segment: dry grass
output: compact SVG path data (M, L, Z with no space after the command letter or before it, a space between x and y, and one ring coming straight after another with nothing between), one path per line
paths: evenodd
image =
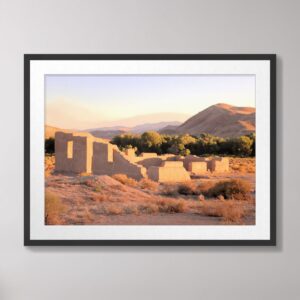
M181 213L186 212L187 208L187 204L186 204L185 200L167 199L161 199L154 201L141 204L138 207L138 211L143 214L167 213L171 214L176 213Z
M226 201L217 201L212 200L208 201L203 201L203 205L201 209L201 213L207 216L220 217L221 217L224 223L237 223L241 224L242 222L242 218L243 218L245 214L245 210L241 204L237 204L236 202L232 200Z
M255 159L256 158L230 158L229 161L229 166L231 170L235 172L246 173L255 173L256 166Z
M234 179L230 180L220 181L213 185L212 187L205 191L203 191L205 196L209 197L213 197L215 198L221 196L222 196L226 199L245 200L250 200L251 196L250 191L251 193L251 186L249 182L243 180L237 179Z
M124 174L114 174L116 175L112 175L112 179L113 178L121 183L125 185L134 187L138 185L137 181L132 178L131 178Z
M81 184L82 184L92 188L96 188L97 186L97 182L95 180L91 179L88 179L81 182Z
M93 195L91 198L92 201L99 202L110 201L111 199L110 195L106 194L96 194L97 195Z
M60 224L61 224L60 216L66 209L60 198L56 195L47 191L46 190L45 199L45 224L49 225Z
M199 189L201 192L201 194L206 195L207 195L208 191L213 187L215 183L211 181L200 181Z
M107 206L106 209L106 213L109 215L119 215L123 214L123 210L122 207L121 207L117 204L111 204Z
M123 212L124 214L128 214L139 215L140 213L140 212L137 206L132 206L128 205L128 206L123 207Z
M55 167L55 156L53 155L46 155L45 158L45 177L49 177L53 172Z
M139 213L146 214L154 214L159 212L159 206L155 203L142 203L144 204L140 204L137 208L139 212Z
M154 191L156 191L159 185L158 183L151 180L147 178L144 178L139 181L139 187L142 189Z
M102 202L103 205L97 207L97 213L107 215L126 215L131 214L136 215L149 214L166 213L170 214L179 213L183 213L188 211L188 206L185 200L175 199L160 199L152 201L146 202L139 203L141 202L130 202L125 204L120 202L116 203L108 203Z
M45 217L46 224L119 224L135 224L135 222L146 222L142 224L151 224L156 220L164 224L169 222L168 217L174 224L178 221L190 224L206 222L214 224L239 224L243 223L248 224L255 222L255 203L237 200L238 193L232 193L232 197L226 198L223 194L231 189L218 178L205 178L182 183L157 183L148 179L137 182L133 180L135 187L129 186L127 176L118 177L118 183L109 176L92 176L84 177L54 174L47 178L47 190L53 193L46 196L47 207ZM214 192L219 195L215 196L215 200L209 199L208 194ZM231 177L221 177L228 182ZM47 200L49 196L55 200ZM219 218L205 217L205 215ZM125 183L120 182L120 178Z
M187 207L187 206L184 200L173 200L166 199L168 200L160 200L156 202L157 206L158 206L159 212L164 213L182 213L186 211Z
M178 193L177 186L173 184L162 184L160 190L160 194L166 196L174 196L178 195Z
M200 191L198 187L194 181L185 181L187 182L180 183L177 190L179 194L186 195L199 195L200 193Z

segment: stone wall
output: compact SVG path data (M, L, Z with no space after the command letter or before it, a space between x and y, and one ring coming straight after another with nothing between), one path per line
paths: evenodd
M226 157L217 157L212 159L211 159L208 164L208 167L211 172L228 172L229 170L229 159Z
M147 172L145 168L130 161L126 155L117 149L113 149L113 168L112 170L113 174L122 173L126 174L128 176L138 180L147 176Z
M189 174L183 166L183 162L177 161L164 161L161 167L152 166L148 168L147 173L149 178L152 180L160 182L179 182L186 181L190 180L190 176Z
M220 157L208 158L199 157L191 155L185 157L177 156L170 154L158 156L156 153L143 153L139 156L135 155L134 149L127 149L124 153L119 150L117 146L110 143L100 138L97 138L88 133L69 133L57 132L55 136L55 153L56 159L55 170L78 173L91 173L99 175L111 175L121 173L138 180L149 176L150 179L161 182L177 182L190 180L189 172L196 174L206 173L208 170L212 172L225 172L229 171L229 159Z
M190 162L203 162L208 161L208 159L204 157L200 157L193 155L188 155L183 159L184 167L188 170Z
M188 165L188 171L193 173L196 174L200 174L207 173L208 169L208 165L206 161L200 162L202 161L190 161Z
M91 138L87 135L81 134L80 133L76 134L69 133L57 132L55 135L55 154L56 160L55 167L57 171L75 172L77 173L86 172L90 173L92 169L92 142Z
M135 164L135 156L134 152L131 152L126 155L119 150L116 145L111 144L99 138L96 138L87 133L69 133L57 132L55 136L55 152L56 160L55 169L58 171L62 171L78 173L91 173L99 175L111 175L119 173L123 173L133 178L138 179L146 177L146 169L142 166Z

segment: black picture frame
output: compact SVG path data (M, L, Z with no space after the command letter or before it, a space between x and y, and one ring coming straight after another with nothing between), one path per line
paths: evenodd
M275 246L276 244L276 54L25 54L24 57L24 245L27 246ZM35 240L30 238L30 62L34 60L268 60L270 64L270 154L270 240Z

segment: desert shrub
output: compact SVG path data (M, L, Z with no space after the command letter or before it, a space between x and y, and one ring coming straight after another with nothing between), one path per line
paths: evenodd
M55 168L55 156L53 155L45 155L45 161L44 159L45 165L45 177L47 177L51 175Z
M125 185L132 186L137 186L137 181L132 178L131 178L124 174L116 174L112 175L112 177L113 178L121 183Z
M240 205L233 201L230 200L225 202L213 201L204 201L202 206L201 209L202 214L207 215L205 216L221 217L223 222L228 223L241 223L242 219L245 214L244 208Z
M162 184L160 190L160 194L166 196L176 196L178 193L178 189L177 191L178 187L176 185L168 184Z
M231 179L233 180L222 181L218 182L212 187L206 191L206 196L211 197L217 197L221 195L226 199L230 199L233 198L237 200L248 200L250 194L251 188L250 184L246 181L238 179Z
M199 195L200 193L200 191L193 181L185 181L187 182L180 183L178 186L178 193L184 195Z
M46 191L45 196L45 223L46 225L50 225L61 224L60 216L66 209L65 205L62 202L60 198L56 195L48 191Z
M139 209L135 206L125 206L123 209L123 213L128 214L133 214L138 215L139 213Z
M184 201L176 200L158 200L157 203L159 208L159 212L164 213L181 213L185 212L186 208Z
M158 213L159 211L159 207L154 203L145 203L147 204L142 204L138 206L138 211L141 213L147 214L151 214Z
M201 181L199 187L198 185L198 189L201 191L199 192L205 196L208 196L208 192L214 185L214 183L210 181Z
M106 214L111 215L119 215L123 213L122 207L121 207L117 204L112 204L108 206L107 206L105 210L106 210Z
M158 183L151 180L147 178L144 178L140 180L139 183L140 188L144 189L149 190L155 191L158 187L159 185Z
M198 200L201 201L205 201L205 196L202 194L201 193L198 197Z
M104 194L96 194L97 195L93 195L91 198L92 201L99 202L109 201L110 199L110 195Z
M95 180L91 179L87 179L82 181L81 180L81 184L85 185L89 187L96 188L97 184Z
M102 187L99 185L98 185L94 187L94 192L98 192L98 193L102 191Z

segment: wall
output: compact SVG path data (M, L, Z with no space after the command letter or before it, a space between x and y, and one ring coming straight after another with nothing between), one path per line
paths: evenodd
M299 1L234 0L220 1L164 0L108 1L94 0L86 1L66 0L34 1L0 0L0 99L1 103L0 118L1 137L0 174L0 300L105 299L206 299L299 299L299 248L300 205L299 192L299 141L297 133L300 107L299 96L300 45L299 40ZM278 53L278 185L278 244L277 248L257 247L107 247L23 247L23 53L265 53Z

